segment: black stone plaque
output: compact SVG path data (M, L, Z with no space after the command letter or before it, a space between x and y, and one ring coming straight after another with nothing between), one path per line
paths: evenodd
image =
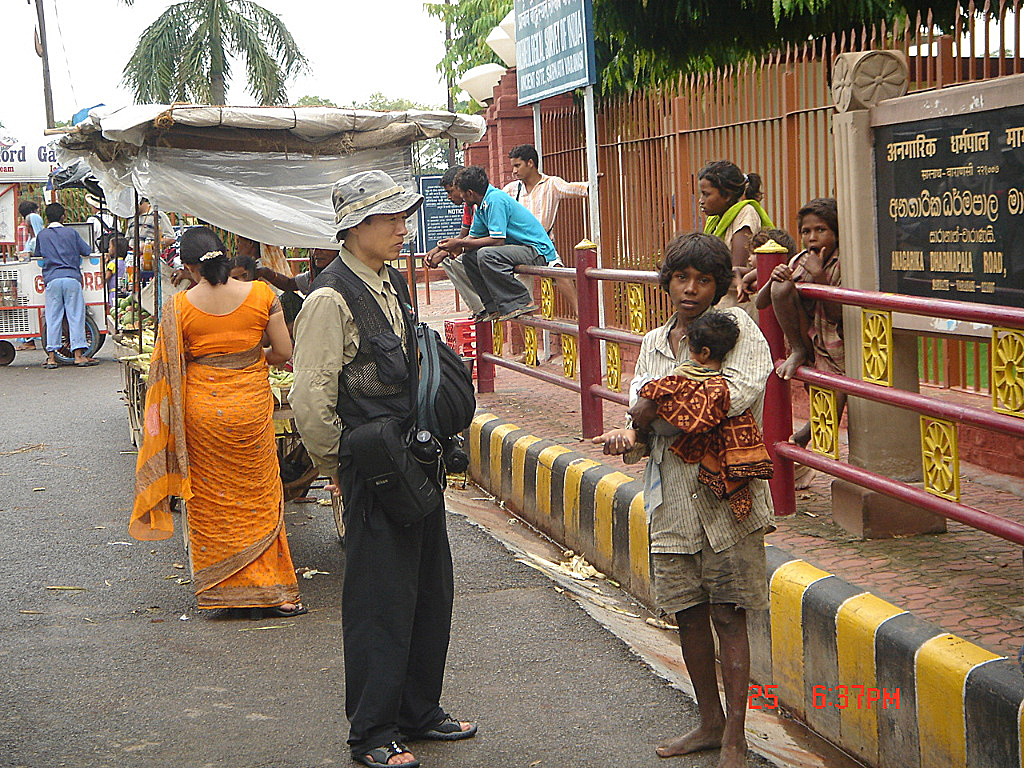
M880 290L919 297L951 299L1015 307L1024 306L1024 105L875 128L875 154L877 193Z

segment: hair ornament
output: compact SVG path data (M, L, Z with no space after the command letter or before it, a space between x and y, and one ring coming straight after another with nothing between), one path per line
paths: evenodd
M199 261L205 261L214 259L218 257L223 256L223 252L219 250L215 251L210 251L199 257Z
M749 179L748 174L744 173L743 176L744 183L747 184L749 183Z

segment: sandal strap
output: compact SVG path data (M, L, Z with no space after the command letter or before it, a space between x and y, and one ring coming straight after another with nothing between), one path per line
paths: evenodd
M428 730L437 731L441 733L452 733L462 731L461 723L450 715L446 715L445 718Z
M410 751L404 745L394 740L375 749L384 750L387 755L387 759L382 762L385 762L392 757L409 752Z

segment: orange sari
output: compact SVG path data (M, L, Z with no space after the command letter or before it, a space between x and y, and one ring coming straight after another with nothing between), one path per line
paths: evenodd
M174 494L187 501L187 530L194 585L199 608L265 607L298 601L299 593L283 524L283 501L272 418L273 402L260 342L270 315L280 310L280 304L266 285L254 281L246 299L229 315L211 315L194 307L183 292L171 298L164 309L152 360L146 398L144 441L137 460L136 496L128 531L138 540L168 539L173 531L168 499Z

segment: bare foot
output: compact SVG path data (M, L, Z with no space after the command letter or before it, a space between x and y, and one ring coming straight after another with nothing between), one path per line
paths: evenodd
M791 442L801 447L806 447L810 439L810 422L808 422L790 437L790 442Z
M739 745L723 745L721 749L719 760L716 768L744 768L747 766L746 755L746 743Z
M801 348L794 348L786 359L777 366L776 371L780 378L784 380L790 380L798 367L806 363L809 357L807 351Z
M656 754L660 757L664 758L689 754L695 752L719 748L722 743L722 734L725 726L708 727L701 725L677 739L656 747Z

